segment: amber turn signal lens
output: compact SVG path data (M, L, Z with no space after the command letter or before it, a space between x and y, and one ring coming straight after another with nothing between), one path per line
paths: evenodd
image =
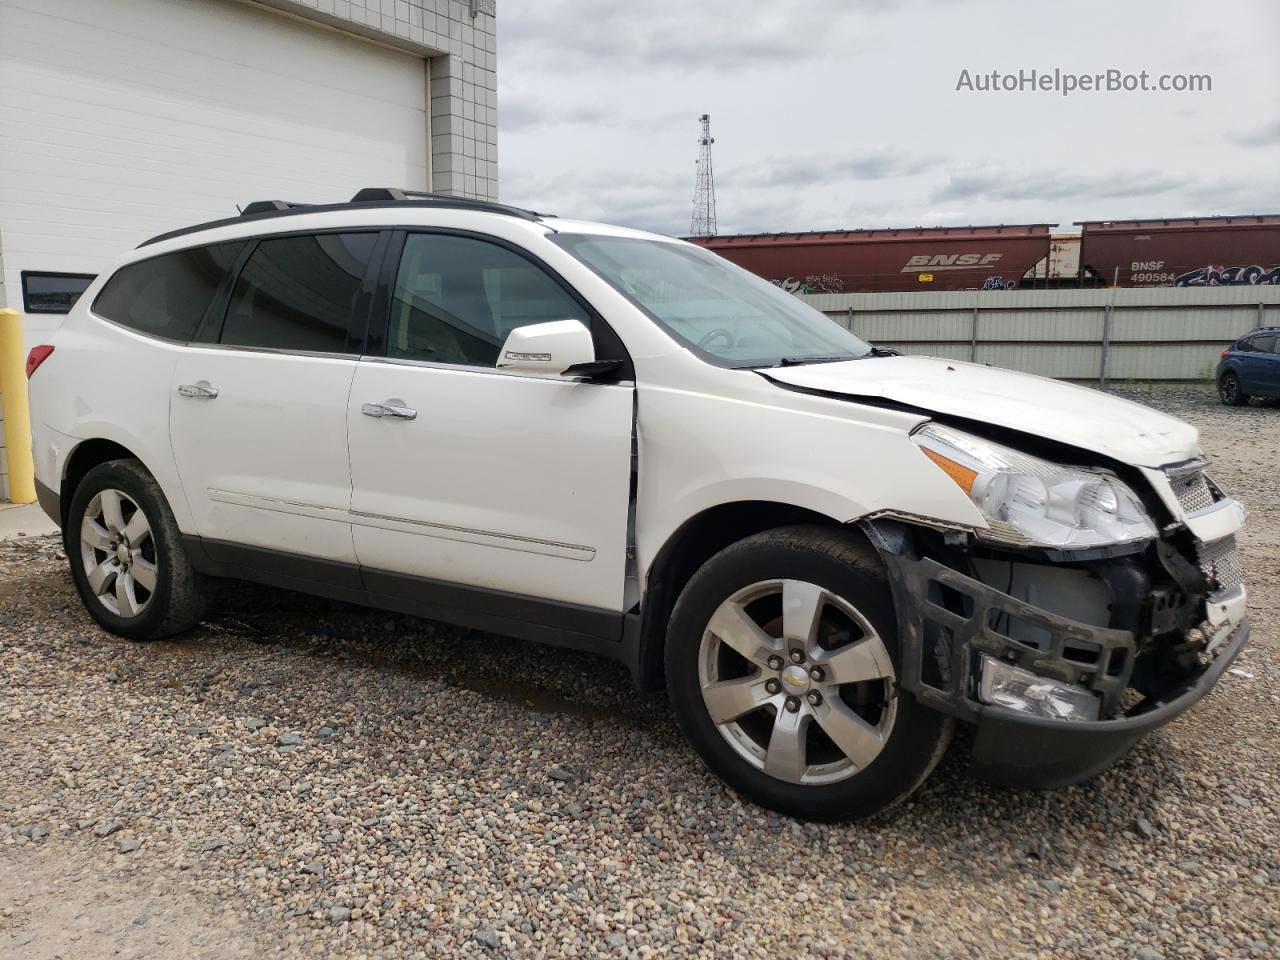
M927 447L921 447L922 451L932 460L967 494L971 494L973 487L978 475L977 471L951 460Z

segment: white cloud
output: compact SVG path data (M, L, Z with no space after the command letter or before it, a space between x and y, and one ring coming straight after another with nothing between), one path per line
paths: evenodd
M951 3L940 0L651 0L643 4L598 0L516 0L499 5L499 82L500 192L505 201L680 234L689 229L699 113L712 113L721 232L959 223L1069 222L1089 218L1280 210L1274 172L1280 164L1280 121L1275 121L1274 91L1280 88L1280 61L1272 48L1280 30L1280 5L1268 0L1222 0L1209 20L1196 0L1077 0L1065 6L996 0ZM954 91L960 68L1013 71L1056 67L1081 73L1108 69L1213 73L1213 91L1201 94L973 94Z

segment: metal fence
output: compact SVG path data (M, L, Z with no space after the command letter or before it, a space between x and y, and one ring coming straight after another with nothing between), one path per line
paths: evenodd
M1101 382L1137 380L1166 381L1210 379L1222 349L1240 335L1265 324L1280 325L1280 286L1223 286L1202 288L1136 288L888 293L808 294L800 298L865 339L910 354L924 354L993 365L1060 379Z

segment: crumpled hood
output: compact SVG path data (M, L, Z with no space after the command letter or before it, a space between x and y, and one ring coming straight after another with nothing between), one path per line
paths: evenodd
M928 357L899 356L766 369L759 372L780 384L860 398L876 398L1037 435L1100 454L1125 463L1145 467L1158 467L1200 456L1198 429L1180 420L1138 404L1083 387L994 367Z

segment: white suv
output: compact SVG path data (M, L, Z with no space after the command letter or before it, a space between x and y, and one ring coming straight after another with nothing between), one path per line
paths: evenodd
M108 630L141 641L189 628L201 615L201 577L234 577L606 654L627 664L640 688L665 686L681 725L709 768L752 800L802 817L865 816L909 794L939 761L957 721L975 725L974 764L999 782L1052 787L1092 776L1204 695L1246 641L1245 595L1235 538L1245 511L1206 476L1196 431L1178 420L1084 388L957 361L903 356L872 347L783 291L704 250L666 237L454 198L370 188L348 203L319 206L254 203L241 216L155 237L102 275L29 364L40 502L62 526L74 579L89 613Z

